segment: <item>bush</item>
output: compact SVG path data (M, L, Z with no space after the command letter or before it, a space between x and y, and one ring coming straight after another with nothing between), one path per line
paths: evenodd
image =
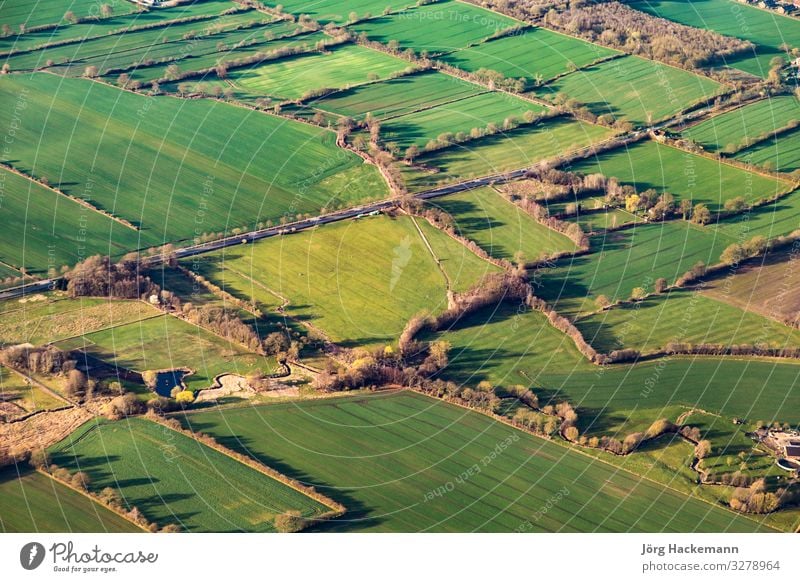
M275 526L276 530L282 533L294 533L303 530L308 524L307 520L301 516L299 512L295 510L290 510L275 516Z

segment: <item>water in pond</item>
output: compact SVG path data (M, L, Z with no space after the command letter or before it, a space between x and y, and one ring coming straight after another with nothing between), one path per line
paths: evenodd
M181 382L187 372L180 370L169 370L171 371L157 372L156 379L155 392L161 396L170 397L173 389L177 386L182 388Z

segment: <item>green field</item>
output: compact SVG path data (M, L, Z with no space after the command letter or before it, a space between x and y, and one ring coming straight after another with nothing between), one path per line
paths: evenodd
M450 0L446 0L417 7L395 15L381 17L358 23L350 27L358 33L365 32L370 40L386 43L397 41L402 49L412 48L415 52L427 51L432 54L438 54L469 46L480 42L495 33L520 24L519 22L496 12L492 12L474 5Z
M39 0L32 5L22 0L3 0L0 4L0 11L2 15L2 23L7 24L16 29L22 24L27 28L62 23L66 11L72 11L78 19L93 16L99 16L99 3L95 0L71 0L67 3L61 0ZM115 13L119 15L129 13L137 10L137 6L131 2L114 2Z
M56 66L50 68L60 73L75 76L83 76L86 66L95 66L101 76L109 69L124 68L149 59L155 61L189 56L193 51L216 50L217 42L232 43L254 39L261 40L264 31L271 30L277 36L295 30L297 25L280 22L270 26L256 27L222 34L222 30L259 23L265 24L274 20L271 16L255 11L245 11L200 21L192 21L98 37L79 42L39 50L9 57L6 61L13 71L28 70L45 67L48 61L52 60ZM236 58L236 54L228 56L225 50L217 57ZM219 27L220 34L211 34L215 27ZM197 38L184 39L184 35L193 35ZM162 73L167 64L161 64Z
M751 313L704 296L686 291L673 291L667 295L647 298L643 301L614 308L578 320L576 324L586 340L598 350L605 353L624 348L634 348L645 354L660 351L670 342L721 344L725 346L743 344L767 346L773 348L800 347L800 332L757 314ZM678 321L682 322L680 326L674 324Z
M746 170L705 157L645 139L623 148L610 150L588 159L571 165L570 170L584 174L601 173L608 177L617 177L621 183L631 184L640 192L652 188L660 192L669 192L679 200L684 199L691 200L694 204L704 203L712 210L722 210L725 201L740 196L749 202L771 197L791 189L788 182Z
M205 100L185 101L167 97L155 98L132 94L85 80L62 79L46 73L26 77L8 76L0 84L0 98L15 103L21 91L26 93L26 121L4 159L36 176L46 175L54 185L141 226L141 246L191 238L205 232L218 232L280 218L286 213L317 213L322 209L385 196L388 191L377 169L354 154L335 148L335 133L242 108ZM14 108L0 109L0 124L9 125Z
M490 122L501 128L505 119L513 118L522 123L525 113L539 114L545 111L545 107L510 95L493 92L487 92L478 95L385 120L381 124L381 138L384 143L394 142L404 149L413 144L423 148L430 140L434 140L442 134L463 132L468 135L472 128L484 129Z
M757 235L773 238L790 234L800 228L800 193L794 192L775 201L751 210L740 215L734 215L709 227L728 237L745 240Z
M776 137L766 140L740 152L736 157L745 162L766 166L773 170L784 172L793 172L800 169L800 130L794 130Z
M402 393L211 412L184 417L186 423L264 461L279 464L286 473L305 479L352 509L344 517L321 528L328 531L435 531L444 532L551 531L754 531L761 528L758 522L683 495L549 441L521 433L478 414L412 393ZM479 472L457 483L458 475L476 464ZM558 502L537 517L543 505L561 490ZM452 489L440 496L427 495L439 487ZM507 443L498 453L491 453L499 443Z
M433 169L429 171L403 167L410 190L422 190L444 184L531 166L537 162L574 151L600 141L610 133L606 128L563 118L554 118L533 126L525 126L513 131L498 134L433 152L419 157L416 162Z
M298 99L311 90L326 88L346 88L352 85L390 76L400 72L409 67L409 63L395 57L354 44L331 48L331 52L313 53L284 58L251 68L238 69L230 73L229 77L236 86L253 95L267 95L284 99Z
M325 507L301 493L225 455L175 431L143 419L132 419L117 422L90 422L65 440L51 448L53 462L72 471L86 471L91 479L91 490L99 491L108 486L119 490L127 507L135 506L151 521L160 525L177 524L187 531L198 532L274 531L273 520L276 514L295 509L308 518L326 512Z
M274 305L276 296L269 294L268 289L289 300L286 314L309 322L325 331L333 340L349 346L394 342L407 321L420 311L439 312L447 308L446 281L410 218L369 217L358 221L327 225L314 230L279 238L268 239L246 247L235 247L213 254L202 262L199 272L235 295L261 303L262 297ZM454 290L463 290L474 284L486 273L495 272L497 268L480 259L453 239L419 221L423 231L440 258Z
M781 44L786 43L791 47L800 47L800 21L794 18L779 15L775 12L737 3L732 0L626 0L625 3L636 9L690 26L701 27L729 36L738 37L753 42L756 46L755 50L725 61L725 65L765 78L770 68L769 61L776 56L786 57L786 53L779 48Z
M64 265L72 265L88 256L96 254L107 254L118 256L141 246L140 233L100 213L90 209L31 180L0 167L0 191L2 195L0 210L3 226L0 230L0 260L11 265L26 268L29 274L46 274L50 269L57 270Z
M209 332L170 315L162 316L122 325L56 343L57 347L67 350L81 350L101 360L122 368L139 372L147 370L164 370L176 368L189 368L194 372L184 378L184 382L191 391L210 387L215 376L225 373L245 375L254 370L262 370L268 373L274 371L275 360L249 352L235 342L226 340Z
M717 82L684 70L634 56L627 56L590 66L562 77L535 91L539 96L552 99L560 92L588 107L597 115L608 114L617 119L624 119L636 125L648 124L663 119L681 111L696 102L714 95L722 88Z
M449 64L468 71L474 72L480 69L487 69L499 72L508 78L523 78L530 82L538 81L545 82L558 75L568 72L573 67L583 67L598 59L617 54L617 51L543 28L528 27L518 34L490 41L453 52L442 56L441 60Z
M29 471L19 474L11 467L0 472L0 533L133 533L143 531L135 525L85 496L40 473Z
M483 87L437 72L423 72L380 82L362 85L332 94L311 103L312 107L339 115L361 119L368 113L379 119L404 115L425 108L449 103L477 95L486 91Z
M87 297L71 299L56 296L47 298L41 296L43 300L11 301L6 302L0 320L0 341L10 343L28 343L39 345L72 337L160 315L161 311L142 301L113 300Z
M0 401L4 403L10 403L14 406L0 410L0 418L6 413L13 417L31 412L61 407L65 405L64 401L53 396L38 386L29 382L7 368L0 366Z
M263 3L271 7L282 6L284 12L294 14L299 16L304 14L321 23L334 22L342 24L348 21L350 13L353 12L363 19L367 14L376 15L381 13L386 9L398 10L414 5L414 0L349 0L346 4L338 0L315 0L311 3L306 0L289 0L281 2L271 1Z
M693 407L748 419L797 423L800 419L800 365L790 360L769 360L751 361L735 358L716 358L703 356L662 358L633 366L617 365L604 368L590 364L576 349L571 339L553 328L541 313L521 311L514 304L483 310L463 319L449 330L433 336L451 342L450 361L444 377L473 387L485 379L497 387L521 384L532 388L539 396L541 402L569 400L577 409L581 431L598 434L620 431L622 435L635 430L644 430L656 419L670 416L676 407ZM696 310L672 322L677 329L683 326L687 317L701 317L703 312Z
M652 288L656 278L664 277L671 284L700 260L707 265L716 264L724 248L737 241L733 238L718 236L711 230L682 221L642 224L626 229L591 237L592 254L563 259L556 264L556 268L545 270L537 275L539 287L535 293L552 303L557 303L559 311L574 313L587 310L595 311L598 307L594 300L603 294L611 301L629 298L634 287Z
M540 224L518 207L490 188L483 188L441 198L431 203L450 214L455 220L456 231L463 236L472 240L492 256L513 261L518 252L522 252L526 261L532 261L557 252L575 250L576 246L570 239Z
M709 151L731 150L740 146L745 140L757 138L763 134L770 133L800 119L800 104L795 96L782 95L775 97L770 97L716 116L691 127L682 133L683 137L693 140Z
M172 7L140 12L127 13L122 8L138 9L134 4L127 1L117 3L114 17L72 24L62 21L58 27L52 28L37 32L32 32L0 39L0 51L24 51L47 44L70 41L78 42L93 38L125 31L132 28L162 24L171 27L175 21L190 18L210 18L232 8L230 0L207 0L183 4ZM68 8L61 4L61 12L57 15L60 20ZM6 0L2 7L4 12L10 1ZM94 10L100 5L94 1ZM53 0L48 3L55 4Z

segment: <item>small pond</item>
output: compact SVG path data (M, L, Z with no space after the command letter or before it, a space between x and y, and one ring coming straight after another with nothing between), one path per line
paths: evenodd
M161 396L170 397L173 389L177 386L183 389L182 380L188 373L187 371L183 370L167 370L169 371L157 372L156 379L155 392Z

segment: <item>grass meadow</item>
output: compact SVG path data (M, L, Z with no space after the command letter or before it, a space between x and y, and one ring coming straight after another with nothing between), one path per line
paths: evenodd
M43 73L24 77L8 76L0 86L0 97L14 103L24 92L27 124L17 132L11 159L5 159L29 174L48 177L51 183L139 226L142 246L190 239L205 232L214 233L240 227L251 229L260 221L276 221L288 213L317 213L322 209L383 197L388 190L377 169L352 153L336 148L334 132L229 105L206 100L185 100L137 95L86 80L66 79ZM9 124L14 109L0 109L0 123Z
M714 95L721 89L721 85L711 79L680 69L634 56L626 56L581 69L560 78L536 90L536 94L548 99L562 93L589 107L596 115L609 114L618 119L625 119L636 125L654 122L672 115L686 108L691 104ZM668 88L670 97L666 99L665 92Z
M427 51L431 54L438 54L469 46L480 42L499 31L518 25L518 21L472 4L450 0L445 0L411 9L398 14L376 18L355 24L349 27L359 33L364 32L371 40L383 43L397 41L402 49L412 48L415 52Z
M271 7L282 6L284 12L299 15L306 14L311 18L321 23L334 22L338 24L344 24L349 21L351 12L355 14L360 18L381 13L388 8L394 11L413 6L416 3L412 0L350 0L346 4L338 0L316 0L312 3L305 0L288 0L286 1L271 1L263 3Z
M796 96L783 95L764 99L735 109L701 122L684 131L681 136L694 141L710 151L731 150L739 146L746 140L753 140L764 134L772 132L800 119L800 105Z
M97 493L105 487L117 489L128 507L137 507L150 521L162 526L173 523L190 532L274 532L274 516L287 510L298 510L304 517L313 517L324 512L326 508L303 494L217 451L175 431L141 418L133 418L117 422L91 421L63 441L50 448L53 462L74 472L85 471L91 478L90 488Z
M130 533L143 532L140 528L85 496L63 485L46 475L34 471L26 470L19 474L12 465L0 471L0 533Z
M525 212L492 189L487 187L441 198L431 202L435 206L449 213L455 220L457 232L463 236L474 241L492 256L513 261L518 252L522 253L526 261L532 261L557 252L575 250L576 246L570 239L540 224Z
M691 200L694 204L704 203L712 210L722 210L725 201L740 196L749 202L774 196L791 188L789 182L749 171L652 141L646 140L637 142L629 146L608 151L572 165L569 170L586 174L601 173L608 177L617 177L621 183L631 184L639 192L652 188L660 192L669 192L679 200Z
M769 139L754 145L740 152L736 157L743 161L759 165L782 172L794 172L800 169L800 130L795 130Z
M555 118L530 127L526 126L515 130L456 145L420 156L416 161L430 170L402 167L410 190L416 191L471 178L527 167L543 160L577 150L600 141L609 135L608 129L578 121Z
M443 55L440 59L449 64L468 71L474 72L482 68L497 71L509 78L523 78L530 83L536 81L546 82L554 77L568 72L573 67L583 67L595 61L618 53L614 50L563 34L539 27L528 27L517 34L489 41Z
M478 281L484 274L498 270L446 235L420 221L419 225L441 262L441 271L410 218L369 217L358 221L332 224L314 230L280 238L268 239L246 247L225 249L203 261L200 272L235 295L271 308L277 303L276 296L287 298L286 315L305 320L324 331L333 340L350 346L394 342L408 319L421 311L438 312L447 308L446 292L448 280L454 290L464 290Z
M185 423L267 463L275 463L288 474L312 482L318 489L344 503L351 510L342 518L321 526L322 531L487 532L536 531L541 532L600 531L755 531L762 528L756 521L686 496L555 443L520 432L477 414L411 392L388 394L209 412L184 416ZM558 503L540 515L536 512L561 491ZM460 474L476 464L479 470L466 479L456 480ZM442 496L431 494L441 486L448 490Z

